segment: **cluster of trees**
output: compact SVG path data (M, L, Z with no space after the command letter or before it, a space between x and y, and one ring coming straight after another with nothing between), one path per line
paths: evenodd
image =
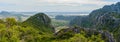
M32 16L25 21L22 22L18 21L14 18L12 18L0 19L0 42L45 42L49 41L49 38L53 36L51 36L52 34L52 32L53 30L50 25L51 23L51 21L49 17L43 13L39 13L37 14L33 16Z
M23 24L22 23L17 21L13 18L7 18L4 20L0 20L0 42L40 42L41 41L42 42L43 40L44 39L49 37L50 36L46 36L45 33L39 31L39 30L32 28L34 27L27 26L23 26ZM48 33L47 35L49 35Z

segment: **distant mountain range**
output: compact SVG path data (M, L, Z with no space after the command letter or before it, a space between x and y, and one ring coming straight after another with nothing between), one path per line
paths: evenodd
M88 14L90 12L42 12L41 13L45 13L56 14ZM5 11L1 11L0 14L7 13L20 14L31 14L40 13L40 12L12 12Z
M27 20L26 19L22 19L22 18L26 17L27 18L31 16L37 14L35 13L40 13L38 12L11 12L5 11L1 11L0 14L1 17L0 18L13 17L14 17L19 20L21 18L22 20L21 21ZM83 15L88 15L90 13L86 12L43 12L46 14L51 18L54 18L59 15L70 16L77 16L80 15L78 16Z

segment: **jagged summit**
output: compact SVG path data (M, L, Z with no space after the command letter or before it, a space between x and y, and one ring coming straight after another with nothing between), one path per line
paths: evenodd
M115 3L118 4L120 5L120 2Z
M118 3L110 5L105 5L103 8L97 9L98 11L111 12L116 12L120 13L120 2L118 2ZM95 11L96 11L96 10L95 9Z
M30 22L36 22L46 25L50 25L51 21L51 20L48 16L43 13L38 13L35 15L30 17L27 21L32 20L34 20Z

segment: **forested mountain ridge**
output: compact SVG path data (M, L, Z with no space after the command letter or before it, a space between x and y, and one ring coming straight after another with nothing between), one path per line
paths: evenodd
M87 28L91 26L91 25L88 18L90 17L87 16L78 16L76 17L70 21L69 25L72 26L76 26L77 25L78 26Z
M102 8L95 10L90 13L89 17L92 22L93 25L96 25L98 21L99 23L100 21L97 20L101 20L100 19L103 15L104 19L105 17L110 19L109 17L111 17L111 19L115 20L116 22L118 20L120 12L120 2L118 2L118 3L110 5L106 5ZM113 15L110 15L111 14ZM107 17L107 16L108 16L108 17Z
M70 22L70 25L76 25L81 27L87 27L87 28L91 28L91 29L97 29L97 30L105 30L105 31L108 31L114 34L113 34L116 40L116 42L120 42L120 40L119 40L120 38L119 38L120 36L119 35L120 35L120 33L118 33L120 27L119 26L120 26L120 2L117 3L115 4L112 4L112 5L106 5L103 8L97 9L93 11L87 17L84 17L88 19L85 19L83 18L81 19L81 17L78 17L78 18L77 17ZM79 21L77 21L78 19ZM84 20L86 20L86 22ZM74 21L76 21L75 23ZM73 22L74 22L74 23ZM72 23L72 24L71 24Z
M77 17L70 22L70 25L73 25L78 23L78 24L81 24L79 26L81 26L84 25L84 23L87 23L85 21L83 22L79 22L87 19L88 23L89 23L89 25L91 25L92 28L94 28L97 27L94 25L99 24L97 22L101 22L99 21L101 19L101 17L104 17L104 18L106 17L106 18L109 18L109 15L112 18L116 19L118 21L118 18L119 18L119 13L120 13L120 2L117 3L115 4L112 4L112 5L105 5L103 8L98 9L94 10L89 15L85 17L84 18L82 17L83 19L81 20L81 16L80 16L78 18ZM71 24L72 22L76 21L76 23ZM80 20L80 21L77 22L78 19ZM85 27L85 26L82 26ZM85 18L87 18L85 19ZM107 16L108 16L108 17ZM80 19L79 18L80 18Z
M49 32L53 32L54 30L54 29L51 24L51 20L46 14L42 13L38 13L36 14L33 16L32 16L22 23L24 23L26 25L34 27L40 30L40 31Z
M45 38L49 38L53 33L53 30L51 26L50 28L51 20L49 18L50 17L46 17L48 16L43 13L39 13L31 17L27 20L23 22L20 22L15 19L16 18L11 18L1 19L0 22L0 42L45 42L46 41L47 42L48 39ZM44 19L48 19L47 18L49 19L48 20L44 20ZM36 18L37 17L39 18Z

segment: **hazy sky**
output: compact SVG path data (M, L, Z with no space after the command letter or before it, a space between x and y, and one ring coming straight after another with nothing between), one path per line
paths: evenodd
M15 11L32 11L47 12L89 12L95 9L103 7L104 5L108 5L113 4L117 2L120 2L120 0L0 0L0 10Z

